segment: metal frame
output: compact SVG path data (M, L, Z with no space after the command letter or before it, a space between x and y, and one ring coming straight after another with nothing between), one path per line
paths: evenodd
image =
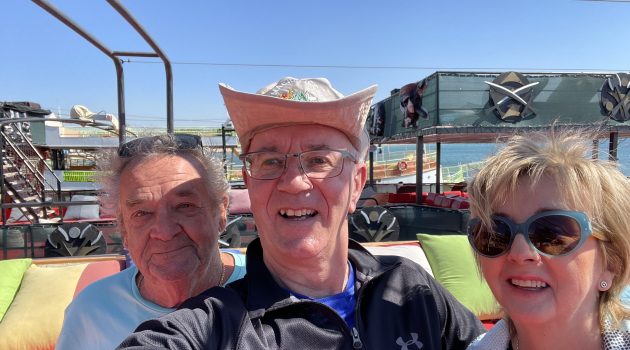
M124 74L121 57L159 57L163 62L165 67L166 79L167 119L167 133L172 134L174 129L173 116L173 98L172 69L170 61L166 55L145 30L121 3L117 0L106 0L136 31L147 43L153 50L153 52L113 51L106 46L69 18L59 10L46 0L31 0L36 4L74 31L93 45L106 55L112 59L116 70L117 80L118 118L120 123L119 132L119 144L125 143L126 131L125 98L124 95Z
M51 206L56 207L73 205L90 204L99 203L94 201L80 202L56 201L44 201L37 203L4 203L5 187L4 182L0 182L0 216L2 223L0 227L4 227L7 226L4 209L8 208L23 207L28 207L30 208ZM8 124L20 122L31 122L29 123L39 122L43 123L47 121L84 125L88 125L105 128L109 125L102 123L77 119L67 119L39 117L29 117L27 118L15 118L0 120L0 128ZM57 198L61 198L61 188L60 181L54 174L48 165L46 165L56 179L56 190ZM0 148L5 149L4 139L0 136ZM0 166L0 178L4 177L4 168ZM0 154L0 165L4 159L4 154ZM36 147L27 139L25 138L30 145L37 151ZM45 194L42 192L42 198L45 198ZM47 184L52 188L54 184ZM61 223L63 223L63 217L61 217ZM39 158L43 157L38 153Z

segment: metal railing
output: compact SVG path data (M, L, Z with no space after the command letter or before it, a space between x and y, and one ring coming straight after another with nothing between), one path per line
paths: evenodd
M2 179L0 195L1 211L0 216L4 225L7 220L4 208L17 208L30 220L38 221L38 210L42 212L43 217L47 217L46 206L40 207L38 204L45 201L45 191L47 187L61 189L59 179L55 177L56 183L51 185L42 172L46 169L51 170L40 153L32 143L29 136L22 131L22 126L26 118L14 118L0 121L0 146L2 150L0 157L1 168L0 173ZM11 169L14 176L9 180L5 173L5 169ZM10 203L6 203L8 193L11 193Z
M475 162L462 164L446 167L442 167L441 172L443 182L450 183L456 183L465 181L473 177L482 167L485 162L481 161L479 162Z
M0 176L3 180L0 184L0 217L2 221L1 227L7 226L7 219L5 209L16 208L25 214L24 210L35 216L29 220L39 221L39 217L35 215L36 209L42 211L43 218L48 218L47 208L56 208L59 213L63 207L75 205L95 204L99 202L70 202L62 201L61 180L55 174L53 170L32 142L29 135L22 132L18 126L24 123L44 122L49 121L87 125L105 126L104 124L74 119L65 119L32 117L30 118L20 118L0 119L0 148L2 152L0 156ZM13 193L13 197L9 203L7 196L9 190L6 181L8 181L5 172L5 162L7 169L13 168L21 182L16 185L27 191L29 196L37 196L34 200L24 200L24 196L16 199L17 193ZM46 194L52 195L51 199L46 198ZM59 218L63 223L63 217ZM15 188L16 192L20 189ZM10 131L10 135L6 134Z
M111 50L105 45L95 38L84 29L64 14L49 2L45 0L31 0L36 4L49 13L78 34L97 48L112 60L116 69L117 85L118 119L120 124L119 131L119 143L124 143L126 135L126 120L124 86L124 72L121 57L151 57L160 58L164 65L166 76L166 101L167 123L167 132L172 134L174 129L173 114L173 84L171 63L166 55L138 22L118 0L106 0L135 30L153 50L152 52L115 51Z

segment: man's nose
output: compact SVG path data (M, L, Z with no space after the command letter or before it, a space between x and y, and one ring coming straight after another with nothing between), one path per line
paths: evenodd
M289 157L286 164L286 168L284 172L280 177L277 186L278 190L279 190L291 193L297 193L303 191L309 190L313 187L311 181L305 173L303 172L297 157Z
M152 220L151 235L150 233L151 238L167 241L170 240L181 231L181 226L179 225L177 217L174 212L164 205L161 205L154 213L154 220Z

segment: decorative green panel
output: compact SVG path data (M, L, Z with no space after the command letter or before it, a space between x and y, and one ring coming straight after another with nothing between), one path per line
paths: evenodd
M626 80L630 79L626 74L572 73L515 73L437 72L426 78L426 86L423 91L419 104L428 115L426 119L418 119L416 128L403 128L404 115L400 103L400 91L386 99L387 126L383 139L403 139L423 134L422 129L433 127L469 127L477 129L485 127L503 127L507 128L530 127L546 127L553 123L576 125L603 125L629 130L630 120L624 120L626 114L623 108L630 103L624 100ZM602 108L601 99L604 84L609 95L607 111ZM611 119L608 115L612 111L617 111L619 121ZM410 90L404 91L406 99Z

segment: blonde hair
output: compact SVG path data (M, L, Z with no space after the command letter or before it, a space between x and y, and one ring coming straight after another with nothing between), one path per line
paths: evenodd
M468 186L472 216L480 218L484 225L491 227L491 214L516 192L520 179L527 178L532 187L544 177L550 178L564 189L564 199L568 205L587 212L594 228L593 236L597 238L602 253L605 266L614 274L610 289L599 294L600 328L604 329L605 318L617 327L621 320L630 317L630 311L619 301L619 295L630 280L630 271L626 268L630 263L630 181L619 171L616 163L591 158L592 143L597 140L595 131L573 128L564 128L553 125L549 132L533 132L511 137L503 148L485 161L484 166Z

